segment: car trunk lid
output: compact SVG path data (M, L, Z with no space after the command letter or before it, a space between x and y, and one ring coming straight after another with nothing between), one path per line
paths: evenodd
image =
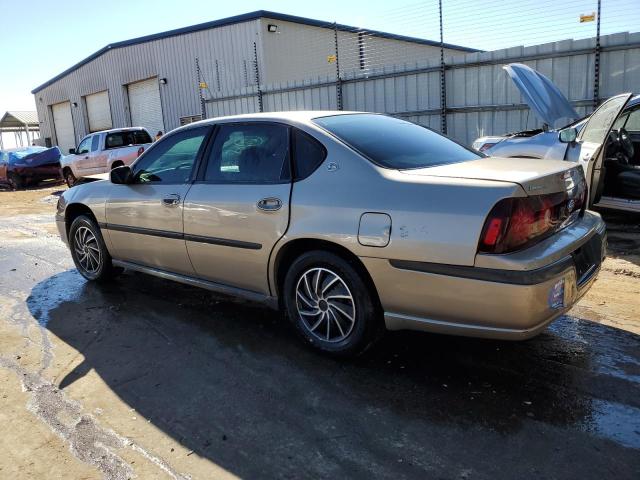
M438 177L460 178L514 183L520 185L528 195L536 195L566 191L568 187L569 177L577 181L584 176L579 166L569 165L564 161L535 159L487 157L476 160L420 169L406 170L401 172L408 175L420 175Z

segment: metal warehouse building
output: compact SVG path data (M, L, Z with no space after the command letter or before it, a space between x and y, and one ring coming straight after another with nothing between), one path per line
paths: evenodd
M390 65L440 57L440 44L436 42L266 11L258 11L233 17L111 44L105 47L33 90L35 97L43 144L60 146L64 152L76 146L82 137L91 132L112 128L131 126L144 126L153 134L158 131L167 131L200 118L205 114L203 98L215 92L241 91L259 85L335 74L336 70L333 46L337 46L340 52L340 70L353 71L367 69L368 52L375 51L377 58L387 59ZM445 44L445 54L450 55L471 52L475 49Z

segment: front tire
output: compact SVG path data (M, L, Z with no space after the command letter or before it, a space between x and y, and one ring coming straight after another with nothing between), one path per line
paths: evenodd
M302 255L293 262L286 275L283 290L285 307L288 317L299 335L316 349L334 356L354 356L362 353L377 341L384 330L376 295L352 263L333 253L324 251L312 251Z
M105 281L111 279L116 272L112 264L112 259L107 249L99 228L92 219L85 215L82 215L75 218L69 230L69 245L74 263L77 269L82 276L88 280L93 281Z
M21 176L14 172L10 172L8 175L9 184L11 189L14 190L18 190L22 188L24 186L25 182L23 178Z
M76 177L70 169L67 169L64 173L64 179L67 184L69 188L73 187L77 181Z

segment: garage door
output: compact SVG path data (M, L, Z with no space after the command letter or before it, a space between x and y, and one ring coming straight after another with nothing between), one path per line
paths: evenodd
M70 102L65 102L53 105L52 108L55 136L56 136L57 145L65 155L67 154L70 148L75 148L76 144L75 139L75 135L71 111L71 107Z
M146 128L153 136L159 131L165 131L160 98L158 79L154 78L148 80L132 83L128 85L129 104L131 116L132 126L136 127L140 126Z
M95 132L112 128L112 124L110 107L108 91L105 91L85 96L90 132Z

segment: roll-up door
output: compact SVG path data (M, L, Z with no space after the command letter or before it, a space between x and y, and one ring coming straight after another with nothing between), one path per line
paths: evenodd
M85 98L90 132L95 132L112 128L112 123L109 99L108 91L103 91L94 94L88 95Z
M161 104L158 79L154 78L129 84L128 89L129 103L132 125L134 127L144 127L153 135L160 131L165 131Z
M71 110L71 105L68 101L52 105L52 110L54 125L54 129L58 147L59 147L63 154L68 154L69 149L76 147L75 134Z

